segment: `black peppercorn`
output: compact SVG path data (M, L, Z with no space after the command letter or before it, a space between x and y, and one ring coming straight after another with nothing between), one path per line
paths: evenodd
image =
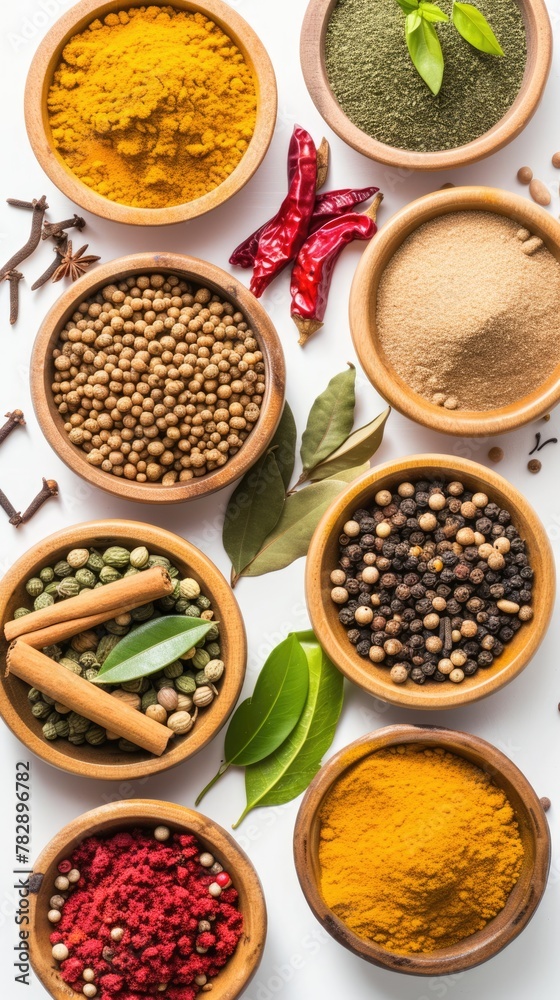
M360 630L356 628L348 629L347 636L350 642L354 645L359 641L360 637Z
M354 614L347 607L343 607L338 613L338 617L341 624L346 626L352 624L354 621Z
M487 668L491 666L494 661L494 657L492 653L488 651L483 650L477 657L477 663L479 667L483 668Z
M411 679L417 684L424 684L426 680L426 675L421 667L415 666L412 670L410 674Z
M357 644L356 649L360 656L368 656L371 643L367 640L362 640Z
M465 663L462 668L461 668L466 676L472 676L477 672L478 668L478 664L475 660L469 659Z

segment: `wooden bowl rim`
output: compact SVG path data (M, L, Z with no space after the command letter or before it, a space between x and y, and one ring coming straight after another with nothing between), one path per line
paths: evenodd
M486 410L463 410L451 411L436 406L412 390L393 369L377 338L375 324L375 309L378 285L385 268L398 248L420 226L442 215L466 211L484 211L506 217L542 237L552 255L560 262L560 222L542 208L522 196L499 189L481 186L463 186L434 192L416 199L393 215L367 247L359 262L351 287L349 311L352 339L361 364L369 380L384 399L411 420L442 433L465 436L481 436L508 432L545 415L560 399L560 363L545 383L535 388L525 397L503 407Z
M421 454L387 462L373 468L347 486L333 501L318 524L309 546L305 571L306 600L312 627L322 647L340 671L351 681L370 694L388 703L411 709L431 711L452 709L487 697L512 681L527 665L537 651L545 635L553 613L555 593L555 564L549 539L539 518L524 496L504 478L473 461L452 456L432 454ZM426 686L393 684L384 670L357 655L347 640L342 625L340 635L333 630L327 610L330 598L327 589L321 583L325 548L336 529L337 523L342 523L352 511L362 493L372 497L379 482L397 476L404 478L409 474L417 480L422 474L431 475L451 468L456 475L474 479L492 494L500 491L520 514L515 520L522 525L525 538L529 537L533 563L538 560L542 561L543 600L537 604L533 620L527 624L525 643L509 664L482 671L456 685L449 683L433 686L433 696Z
M30 548L14 563L0 581L0 627L3 627L3 617L7 603L21 580L54 551L63 546L71 547L87 536L112 537L117 541L129 535L141 535L147 542L167 551L170 557L186 561L196 575L208 582L208 589L218 595L215 601L223 612L221 616L223 631L227 634L229 649L225 675L235 679L228 696L223 686L214 704L218 709L214 727L207 733L195 726L190 734L158 757L154 756L121 764L105 764L101 756L98 762L91 763L79 758L70 757L56 742L48 742L31 731L12 703L4 685L0 682L0 714L17 739L39 758L59 769L82 777L120 781L136 779L164 771L183 763L202 750L221 730L233 711L240 695L246 673L247 647L245 627L239 606L231 588L215 564L200 550L185 539L166 529L137 521L115 518L83 522L58 530ZM0 645L5 646L3 636Z
M274 133L277 114L277 91L275 73L267 51L257 34L239 13L221 0L149 0L152 5L174 7L179 10L199 11L214 20L239 48L253 73L257 94L257 113L255 129L247 150L231 175L217 187L203 196L188 202L162 208L136 208L105 198L82 182L64 162L53 145L45 115L46 96L54 65L67 41L94 20L116 10L141 5L137 0L123 0L119 5L113 0L81 0L58 18L38 46L28 72L25 89L24 110L26 129L35 157L47 175L63 194L86 211L111 221L144 226L170 225L199 217L227 201L241 190L258 169L268 150Z
M405 724L397 724L379 729L352 742L329 759L312 781L305 794L297 815L294 832L294 859L299 882L307 902L317 919L338 942L362 958L386 969L414 975L441 976L466 970L480 964L496 954L520 934L535 913L546 888L551 856L551 838L545 814L538 796L526 777L508 757L487 741L471 734L442 727ZM324 798L332 786L349 767L378 750L404 743L444 746L450 752L470 760L484 768L480 761L485 761L488 774L497 775L516 790L526 809L524 819L529 830L535 854L530 887L534 892L527 901L523 896L514 907L511 894L502 911L481 930L452 947L418 955L400 954L389 951L374 942L362 939L331 911L323 899L316 881L317 862L317 844L312 831ZM507 913L507 924L501 915Z
M33 867L33 873L45 875L60 855L68 854L84 839L99 832L131 825L150 826L151 822L168 824L173 828L194 833L203 842L230 861L234 858L237 886L251 902L243 913L245 924L249 925L226 967L237 958L241 967L230 987L223 991L219 989L220 976L216 977L214 984L218 1000L235 1000L253 977L261 961L267 930L267 914L264 893L259 877L250 859L233 837L217 822L189 808L174 803L148 799L131 799L101 806L81 814L60 830L42 850ZM30 960L38 979L55 1000L65 1000L77 994L60 979L50 954L46 956L39 948L35 931L40 917L38 910L38 895L30 891ZM241 951L248 953L242 958Z
M350 121L338 102L330 86L326 70L324 49L326 33L331 14L338 0L309 0L302 26L300 45L300 59L305 82L311 98L320 114L337 135L355 150L380 163L409 170L440 170L461 167L492 155L513 140L527 125L537 110L549 75L552 59L552 28L544 0L516 0L525 22L527 45L527 61L520 90L506 114L488 131L469 143L452 149L424 153L390 146L373 138Z
M283 349L275 326L263 307L246 287L218 266L198 258L171 252L144 252L113 259L98 266L83 276L64 292L47 313L36 335L30 368L30 390L36 417L46 439L58 456L72 471L91 484L114 496L141 503L177 503L198 499L231 485L244 474L263 454L279 423L283 409L286 373ZM199 478L165 487L158 483L139 483L117 477L89 464L83 451L69 441L60 416L52 399L49 374L52 370L50 353L64 324L81 301L94 294L109 282L145 272L178 274L195 284L209 285L239 308L252 328L264 357L266 384L259 420L238 452L223 466Z

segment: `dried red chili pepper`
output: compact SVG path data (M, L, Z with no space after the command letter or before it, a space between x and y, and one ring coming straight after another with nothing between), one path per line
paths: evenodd
M291 289L292 303L291 314L300 334L299 343L303 346L312 334L322 327L327 304L329 290L336 262L345 246L355 240L369 240L377 230L375 219L377 210L384 196L379 193L368 210L363 213L350 212L330 220L306 240L299 253L292 272Z
M341 215L357 205L366 201L379 191L379 187L371 186L359 189L348 188L330 191L317 195L311 222L312 230L324 225L327 220Z
M274 219L266 222L238 245L229 258L229 263L244 268L251 268L254 264L261 235ZM317 168L316 191L321 188L327 175L329 158L329 144L324 137L317 151ZM295 129L290 141L288 153L288 186L291 185L298 164L299 144ZM371 189L373 193L379 189Z
M268 285L285 266L295 259L307 236L315 203L317 176L317 150L309 133L297 125L294 130L293 139L297 152L296 165L287 195L275 217L266 225L260 235L250 288L256 297L260 297Z

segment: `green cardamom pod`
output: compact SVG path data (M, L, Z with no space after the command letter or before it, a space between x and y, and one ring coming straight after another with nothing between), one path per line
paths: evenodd
M132 610L130 614L133 621L144 621L153 617L155 609L154 604L151 602Z
M129 577L138 574L139 570L135 567L129 566L126 570L123 575L123 578Z
M87 671L95 667L96 663L99 666L95 652L91 650L87 650L80 655L79 662L82 667ZM98 672L96 669L96 674Z
M210 657L205 649L197 649L193 658L192 661L193 666L198 670L203 670L209 661L210 663Z
M212 658L219 658L221 650L220 644L216 642L207 642L205 646L206 650L211 657ZM207 637L209 634L207 632Z
M150 555L148 562L148 566L151 568L154 566L162 566L168 570L171 566L171 561L166 557L159 555Z
M82 745L85 741L85 733L81 732L72 732L70 731L67 737L68 741L74 745Z
M86 567L95 573L98 574L105 564L101 555L97 550L91 548L89 557L87 562Z
M211 602L209 598L201 594L196 601L197 606L199 607L201 611L209 610L211 607Z
M150 555L148 549L144 546L138 546L133 549L130 554L130 566L138 570L142 569L148 565Z
M54 575L60 578L63 578L72 574L72 569L67 560L64 559L57 562L54 567Z
M66 738L69 734L69 724L66 718L61 718L55 725L56 732L58 737Z
M139 752L140 748L136 745L125 739L119 739L118 746L120 750L131 753L134 752Z
M67 656L64 656L58 661L60 665L71 671L73 673L79 676L81 676L83 672L82 666L75 660Z
M69 724L70 732L72 734L85 734L88 728L91 724L90 721L77 713L72 711L66 717Z
M179 570L174 565L170 565L168 568L168 572L169 576L173 579L178 579L180 575Z
M54 571L52 567L48 566L41 569L39 573L39 576L42 582L45 584L52 582L54 578Z
M73 577L67 577L60 581L57 587L57 595L63 599L73 597L78 595L80 591L80 586L77 580Z
M48 721L43 725L42 730L43 734L46 739L51 741L57 739L58 737L57 729L55 724Z
M104 623L104 627L106 628L107 632L111 634L116 636L121 637L127 634L130 629L130 625L121 625L117 623L113 620L109 620Z
M164 676L171 679L178 678L184 672L184 668L182 663L178 661L174 661L166 666L164 669Z
M97 581L97 577L91 570L86 567L82 567L76 571L75 578L78 582L81 588L87 587L88 588L93 588Z
M129 565L130 557L130 552L122 546L114 545L105 550L102 556L104 564L111 567L123 569Z
M50 713L51 707L42 701L36 701L32 706L32 714L37 718L42 719L47 717Z
M49 583L45 585L44 592L51 595L55 598L58 594L58 586L59 580L54 580Z
M98 676L99 670L93 667L89 667L84 671L83 675L87 681L93 682Z
M122 578L121 575L115 567L109 565L105 565L99 574L99 582L103 584L114 582Z
M54 597L50 594L43 592L39 596L35 598L33 605L35 611L41 610L43 608L50 606L54 604Z
M189 604L186 609L184 613L186 617L192 617L199 618L201 614L201 611L196 604Z
M105 729L97 725L93 725L86 731L85 738L88 743L92 745L100 745L106 742L106 733Z
M169 612L175 609L175 602L172 596L170 595L162 598L158 600L157 605L159 609L165 612Z
M188 606L189 608L190 603L188 599L180 598L176 601L175 608L175 612L181 614L185 613Z
M158 703L157 698L157 693L155 689L150 686L146 692L142 695L141 706L141 710L145 713L147 708Z
M43 653L50 658L58 662L62 655L62 649L58 644L54 644L43 648Z
M137 678L133 680L121 683L120 686L123 690L133 693L141 694L146 691L149 685L149 680L145 677Z
M34 598L38 596L43 592L44 588L44 584L39 577L32 577L27 581L25 585L25 589L29 596Z
M28 692L28 699L31 703L35 703L40 701L42 696L40 691L36 687L31 687Z
M191 674L185 673L174 680L174 687L180 692L184 694L192 694L196 689L197 685L194 676Z
M13 619L17 619L31 613L31 610L27 608L21 607L17 609L16 609L13 615Z

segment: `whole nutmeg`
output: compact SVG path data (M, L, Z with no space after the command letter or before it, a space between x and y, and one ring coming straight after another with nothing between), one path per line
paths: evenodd
M206 707L214 700L214 693L210 687L206 686L201 686L196 689L192 696L194 705L197 707Z
M171 687L166 687L159 690L157 696L158 704L168 712L174 712L177 708L178 698L177 691Z
M193 578L186 578L180 581L180 595L185 599L194 599L200 595L200 586Z
M167 720L167 725L172 731L178 735L186 734L192 728L194 723L191 715L185 711L177 711L169 716Z

